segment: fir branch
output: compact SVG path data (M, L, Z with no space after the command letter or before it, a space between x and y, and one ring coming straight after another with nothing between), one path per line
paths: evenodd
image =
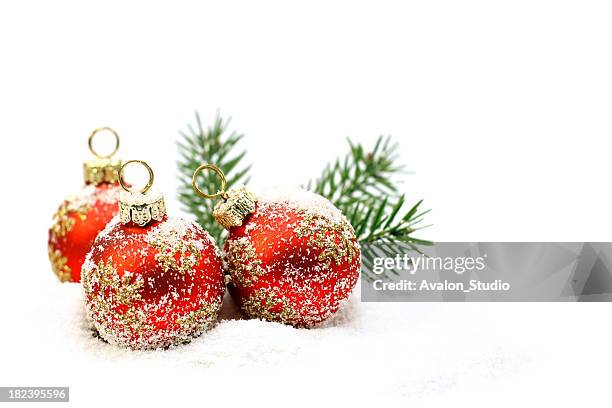
M392 257L407 250L422 253L421 246L432 245L432 242L414 237L413 234L426 226L421 225L425 214L430 210L420 211L422 200L410 207L406 206L405 196L398 193L396 176L404 172L403 166L397 164L397 144L391 142L391 138L381 136L377 140L372 150L367 153L361 144L354 144L349 140L350 150L347 155L326 166L321 176L307 185L309 189L326 197L345 214L355 230L357 238L362 246L362 260L366 279L371 280L376 276L372 271L375 257Z
M433 244L432 242L414 237L414 233L425 227L421 225L428 210L420 210L422 200L411 206L407 206L405 196L398 194L396 177L404 172L404 167L397 164L397 144L392 142L390 137L380 137L377 140L372 150L367 152L362 145L348 141L350 149L347 155L327 165L319 178L308 183L307 188L327 198L347 216L361 245L365 279L370 280L376 276L372 271L376 257L392 257L407 250L422 253L421 247ZM199 165L206 162L217 164L227 176L227 188L239 183L247 183L250 166L242 165L246 151L234 152L244 135L226 131L230 121L217 116L212 127L204 129L197 111L195 127L189 124L186 132L180 132L181 140L177 142L179 157L178 164L180 184L178 198L188 212L194 214L200 224L222 245L226 232L212 216L214 201L200 198L193 190L191 184L192 174ZM209 191L218 191L219 185L215 177L203 177L199 180L202 188ZM393 269L390 273L398 274Z
M243 160L247 151L234 152L244 135L228 131L230 119L224 120L218 113L212 126L204 130L199 114L195 112L195 127L189 124L186 131L179 132L181 137L177 144L179 158L177 162L179 173L179 183L178 198L185 210L194 215L199 223L213 236L218 243L222 245L226 231L214 218L212 214L215 203L214 201L201 198L194 192L191 184L192 176L196 168L204 163L213 163L220 167L227 177L227 188L237 184L245 184L249 181L248 174L251 165L243 166ZM208 177L200 176L199 184L203 190L213 192L219 190L219 181L214 177Z
M391 136L385 137L380 136L371 152L366 152L361 144L355 144L348 138L350 149L345 158L338 158L332 163L327 165L318 179L308 183L307 188L327 198L339 208L345 208L356 202L362 202L382 195L397 194L397 187L390 178L404 171L404 167L395 163L397 156L397 143L391 143Z
M411 251L423 254L421 246L431 246L433 242L413 237L414 233L429 226L422 224L424 217L430 210L418 211L423 200L419 201L400 217L397 216L405 206L405 196L401 195L396 201L391 202L386 198L379 202L377 208L374 202L370 204L375 210L367 212L358 225L361 232L358 237L362 250L362 260L364 267L364 278L371 281L376 276L373 272L372 268L375 257L393 258L397 255ZM394 270L388 270L391 274L400 275Z

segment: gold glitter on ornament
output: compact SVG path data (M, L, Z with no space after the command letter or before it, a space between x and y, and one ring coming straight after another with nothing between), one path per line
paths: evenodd
M147 239L147 242L158 251L155 255L155 259L163 268L165 272L172 270L177 271L183 275L192 271L202 258L202 254L193 240L186 241L183 235L177 231L173 231L164 233L156 233L154 230Z
M131 281L131 277L126 272L121 279L121 285L115 287L117 301L122 304L129 305L138 300L142 300L141 294L139 292L143 285L143 280L138 280L132 284Z
M328 268L333 260L338 266L345 257L350 263L357 252L356 244L349 238L354 236L354 231L352 226L345 219L339 223L332 223L327 219L318 215L306 213L298 226L294 231L299 238L308 237L308 246L317 248L323 250L319 256L319 260L324 262ZM336 237L340 238L340 243L336 242Z
M57 212L54 214L53 219L54 225L50 228L55 239L60 238L66 235L71 230L75 223L75 220L68 214L73 213L77 215L81 221L85 221L87 212L90 210L90 206L86 204L77 205L70 200L65 200L60 206Z
M275 294L272 290L266 289L259 289L246 299L242 305L243 312L249 316L256 317L271 321L280 321L284 323L290 323L298 318L297 314L286 299ZM278 312L270 310L280 307Z
M136 333L141 333L152 328L146 321L146 316L144 312L132 306L133 303L142 299L140 291L144 285L143 277L139 277L132 283L132 275L126 272L122 277L120 277L110 258L106 264L101 260L98 265L91 268L91 273L83 273L83 284L86 293L91 296L97 296L96 301L90 303L94 318L96 314L110 314L127 328ZM93 293L93 285L98 282L98 294ZM124 313L117 310L119 306L126 306ZM106 322L102 321L97 322L105 327Z
M67 258L63 256L59 250L55 250L49 245L48 250L49 259L51 262L53 271L61 282L67 282L71 280L71 268L67 264Z
M176 323L180 325L182 329L191 332L197 332L207 330L215 324L217 313L221 306L220 302L211 304L205 303L200 306L199 309L189 312L184 316L180 316L176 319Z
M261 265L261 261L258 257L254 247L250 239L245 237L228 241L228 263L229 269L233 282L247 287L257 281L259 277L265 274L265 271Z

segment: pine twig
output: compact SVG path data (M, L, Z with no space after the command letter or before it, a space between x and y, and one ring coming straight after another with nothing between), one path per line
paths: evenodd
M345 208L356 202L362 202L380 195L397 194L397 188L390 178L404 171L404 167L395 163L397 156L397 143L391 143L391 137L380 136L371 152L367 153L361 144L354 144L349 138L350 151L343 159L339 158L326 166L321 176L317 179L308 183L307 188L327 198L338 208Z
M362 247L362 259L366 279L373 279L372 266L376 257L392 257L408 249L421 253L420 247L432 245L432 242L414 237L414 233L426 227L420 225L429 210L421 211L422 199L407 210L405 196L398 194L396 176L404 172L403 166L397 164L397 144L391 142L391 138L380 136L373 149L368 154L361 144L354 144L349 139L350 151L346 156L326 166L321 176L307 185L313 191L326 197L347 216Z
M397 164L397 144L392 142L390 137L380 137L377 140L372 150L367 152L362 145L348 141L350 149L346 155L327 165L319 178L308 183L307 188L327 198L346 215L354 229L362 248L362 258L365 280L375 279L372 269L376 257L392 257L409 249L421 253L421 246L433 245L431 241L415 238L414 233L428 226L421 225L428 210L420 210L422 200L408 208L404 194L399 196L396 177L405 172L403 166ZM192 174L199 165L206 162L217 164L227 176L227 188L239 183L247 184L250 165L242 165L247 151L234 152L244 135L227 131L230 121L217 116L212 127L204 129L199 115L196 111L196 126L188 125L186 132L180 132L181 138L177 143L179 155L178 166L180 184L178 198L186 210L194 215L202 226L221 244L226 233L212 216L214 201L200 198L193 190L191 184ZM201 177L199 186L208 191L216 191L220 188L215 177Z
M224 229L214 218L212 214L215 202L201 198L193 191L191 183L192 176L196 168L203 163L213 163L220 167L227 177L227 188L237 184L246 184L249 179L247 175L251 165L243 166L243 160L247 151L233 152L244 135L228 131L230 119L224 120L218 113L212 126L204 129L199 114L195 112L195 127L189 124L186 131L179 132L181 137L177 144L179 158L177 162L179 173L179 185L178 198L185 210L194 215L199 223L210 233L221 246L226 233ZM218 191L220 182L214 177L207 177L201 176L198 181L201 188L207 191Z

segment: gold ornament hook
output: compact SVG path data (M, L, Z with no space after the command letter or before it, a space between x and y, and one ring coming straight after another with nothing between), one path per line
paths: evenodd
M192 178L192 186L196 193L202 197L208 199L214 199L220 197L227 199L227 195L225 190L227 181L225 175L221 169L217 165L207 163L199 166L194 172ZM196 178L200 172L204 170L211 170L219 176L221 183L220 190L213 194L208 194L202 191L197 184Z
M120 141L118 133L113 129L109 127L102 127L94 130L89 137L88 142L89 149L96 157L101 158L109 158L113 156L119 149ZM101 155L96 152L93 146L93 140L96 135L103 131L107 131L113 134L115 138L115 146L113 150L110 154L106 155Z
M131 163L137 163L143 165L147 170L149 175L149 179L147 183L140 191L140 193L145 194L150 189L153 184L154 178L154 174L151 168L145 161L139 160L129 160L122 165L119 172L119 181L122 188L126 191L131 192L135 192L131 189L125 185L123 178L123 174L125 167Z

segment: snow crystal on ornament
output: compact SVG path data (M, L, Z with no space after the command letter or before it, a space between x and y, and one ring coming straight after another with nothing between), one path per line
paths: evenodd
M121 190L119 197L120 201L130 206L135 206L147 204L154 202L163 198L161 192L154 188L152 188L145 194L140 192L136 192Z
M296 187L277 186L269 189L258 191L256 195L259 206L265 206L277 204L284 204L291 208L305 211L313 215L318 215L326 218L333 222L338 223L342 222L345 218L341 211L336 208L330 201L318 194Z
M118 200L119 194L119 190L118 186L111 186L108 188L100 188L92 184L88 184L76 193L69 195L66 199L69 211L75 211L76 209L93 206L97 202L101 202L105 204L115 204Z

